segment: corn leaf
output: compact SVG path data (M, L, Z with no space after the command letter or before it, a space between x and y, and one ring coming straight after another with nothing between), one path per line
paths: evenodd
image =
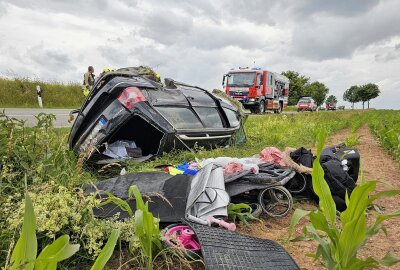
M289 234L288 238L290 238L292 235L295 227L301 219L308 215L309 215L310 211L303 210L298 208L299 209L296 209L292 217L291 222L289 228Z
M115 196L111 193L107 192L108 197L106 201L100 203L99 206L102 206L107 204L112 203L116 205L124 211L126 211L129 215L131 217L133 216L133 212L129 204L125 201Z
M400 194L400 190L384 190L386 191L379 192L375 194L370 197L370 202L372 202L383 197L388 197L395 196L399 194Z
M332 197L329 187L324 178L324 172L322 167L320 163L320 157L325 140L327 134L325 130L321 130L319 133L319 139L317 145L317 158L313 161L312 179L312 183L314 191L319 198L319 206L321 210L327 218L328 222L334 227L336 220L336 206Z
M11 269L20 269L31 270L33 269L37 253L36 225L36 220L34 212L33 205L28 193L26 193L25 198L25 208L24 219L21 234L11 256Z
M109 238L106 244L97 258L95 262L91 268L91 270L102 270L112 255L114 251L115 246L120 234L119 230L114 229L111 233Z
M389 253L387 253L384 258L383 258L380 260L379 261L380 264L387 266L392 266L400 262L400 258L396 256Z
M395 217L399 217L400 215L400 210L397 211L386 215L378 215L373 225L368 228L367 232L367 236L369 237L375 234L381 229L382 229L381 224L384 220L390 219Z
M351 195L349 204L346 210L342 212L340 217L343 227L339 242L339 247L336 252L335 257L342 259L340 263L343 266L347 266L356 255L358 250L365 241L367 227L365 214L369 203L368 194L375 189L376 185L375 181L369 181L355 188Z
M40 254L36 260L35 266L35 270L57 270L57 263L70 257L76 253L79 249L80 245L78 244L71 245L69 242L69 235L63 235L57 239L51 244L45 247Z
M141 209L139 210L145 211L145 208L148 212L148 209L145 204L138 188L135 184L134 186L131 187L136 201L136 209Z

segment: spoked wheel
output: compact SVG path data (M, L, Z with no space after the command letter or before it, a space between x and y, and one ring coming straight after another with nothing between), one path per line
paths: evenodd
M288 214L292 207L293 201L292 197L290 193L287 189L282 186L277 186L268 188L261 191L259 195L259 202L264 212L268 215L272 217L283 217Z
M299 194L303 192L306 189L307 185L306 178L303 174L299 173L296 173L295 177L292 178L285 186L286 189L292 194Z
M196 235L192 229L188 226L183 224L173 224L166 227L163 231L163 238L164 244L168 247L177 248L181 249L186 252L188 259L198 259L201 255L201 247Z

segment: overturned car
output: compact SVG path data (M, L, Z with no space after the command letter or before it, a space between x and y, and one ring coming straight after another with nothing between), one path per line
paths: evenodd
M222 92L212 92L166 78L164 86L155 75L147 69L140 67L138 68L125 68L103 75L96 83L79 111L70 133L69 140L70 148L79 154L84 153L89 153L89 160L97 162L107 160L111 158L133 158L140 161L149 159L157 155L177 149L191 150L196 146L206 148L239 144L244 143L246 139L243 127L245 116L240 104L231 99Z

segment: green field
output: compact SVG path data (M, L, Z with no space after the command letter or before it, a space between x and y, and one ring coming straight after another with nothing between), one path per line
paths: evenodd
M66 269L79 269L86 268L98 254L108 237L112 228L119 228L122 232L121 239L135 243L139 240L133 236L132 221L119 222L112 220L98 220L94 218L91 209L97 202L93 197L83 197L80 188L91 182L96 182L100 175L96 173L90 173L82 167L82 162L67 148L68 129L56 129L51 127L52 117L47 115L40 115L38 126L31 128L25 127L19 122L0 115L0 256L0 265L4 265L11 243L15 243L19 236L19 230L22 220L25 182L32 198L37 218L37 232L40 249L52 241L54 237L64 234L70 235L72 242L82 244L79 253L61 264ZM127 168L128 172L154 170L155 166L163 164L178 164L185 160L200 158L223 156L244 157L258 154L264 147L273 146L283 149L287 146L294 147L311 147L316 143L318 129L324 129L331 135L345 127L354 130L367 123L381 143L395 159L400 160L400 111L370 110L372 111L346 111L275 115L249 116L245 126L248 141L245 145L211 150L198 149L194 153L186 151L166 154L149 163L130 163ZM140 253L139 248L135 254ZM76 89L78 95L80 90Z
M80 107L84 99L80 85L72 84L67 85L58 83L48 83L40 81L34 81L26 79L17 79L11 80L0 77L0 108L39 108L36 90L36 86L39 85L42 90L43 108L75 108Z

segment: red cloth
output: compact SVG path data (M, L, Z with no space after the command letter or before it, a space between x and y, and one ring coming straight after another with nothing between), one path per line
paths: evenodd
M224 174L230 174L243 171L243 164L234 162L229 162L225 168L224 169Z
M283 160L283 152L282 152L278 149L274 147L265 147L260 153L260 159L261 159L265 162L272 162L275 164L282 166L286 166L285 162Z

